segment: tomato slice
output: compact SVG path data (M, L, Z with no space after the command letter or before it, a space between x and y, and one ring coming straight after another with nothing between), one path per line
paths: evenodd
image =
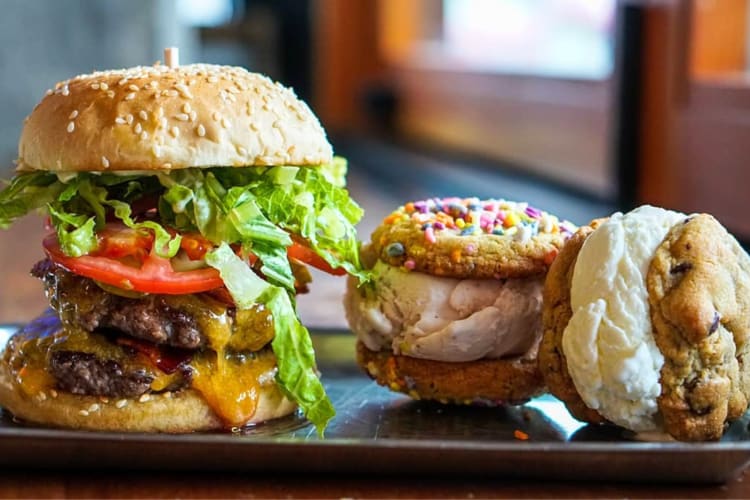
M169 259L159 257L154 250L154 237L151 231L131 229L120 223L109 222L97 233L98 247L93 253L79 257L66 256L62 251L56 234L52 233L44 239L43 246L51 260L74 273L121 289L156 294L187 294L204 292L223 288L224 284L217 269L207 268L176 272ZM295 240L287 250L289 258L337 276L346 274L346 269L334 268L304 243ZM181 249L190 260L202 260L207 252L213 248L213 244L199 234L182 234ZM248 261L252 266L258 257L249 254Z
M347 271L343 268L334 268L313 250L307 246L297 241L293 241L292 245L288 247L287 251L288 257L312 266L327 273L338 276L346 275Z
M121 259L125 257L134 257L140 262L146 259L153 245L154 237L152 231L142 230L135 230L121 224L115 223L108 223L101 230L97 232L98 248L89 255L95 256L106 257L114 259Z
M224 285L217 269L209 268L180 272L174 271L169 260L158 256L152 248L139 267L133 267L111 257L95 255L87 255L79 257L69 257L62 252L56 234L52 233L42 241L45 251L51 260L76 274L127 290L134 290L145 293L166 294L185 294L202 292L214 289Z
M214 248L214 245L200 234L190 233L182 235L180 247L187 255L192 260L202 260L208 251Z

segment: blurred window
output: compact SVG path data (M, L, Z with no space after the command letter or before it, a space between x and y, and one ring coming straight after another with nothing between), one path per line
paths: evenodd
M236 16L236 4L234 0L177 0L177 13L181 22L187 26L198 27L215 27L227 24Z
M616 0L444 0L443 10L443 49L448 58L467 69L503 73L519 73L541 76L592 79L606 79L611 73L613 65L612 29Z

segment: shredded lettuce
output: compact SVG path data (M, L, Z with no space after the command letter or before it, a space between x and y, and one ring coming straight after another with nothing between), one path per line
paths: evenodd
M346 159L342 157L334 157L331 163L319 166L319 170L326 180L327 180L336 187L344 188L346 184L346 176L348 169L348 163Z
M272 314L275 330L272 346L278 361L278 382L289 397L296 401L321 433L335 412L316 374L314 354L309 334L298 318L294 302L294 278L286 250L292 243L292 235L303 240L333 268L341 267L365 282L369 277L360 264L355 226L364 212L350 197L344 186L346 160L337 157L331 164L318 167L279 166L275 167L224 167L183 169L166 172L126 175L80 173L64 180L49 172L20 173L0 193L0 228L8 227L14 220L32 211L46 209L57 232L62 251L69 256L85 255L98 247L96 233L112 216L131 228L150 230L155 234L155 249L162 257L174 257L180 248L180 236L166 229L171 227L179 232L198 232L218 246L206 255L206 263L217 269L238 307L247 308L256 302L265 304ZM156 220L134 220L131 208L132 203L151 197L157 201L159 215ZM237 245L245 255L251 253L258 257L261 279L228 245Z
M7 229L14 221L30 212L46 207L51 202L65 195L65 185L59 182L54 174L40 173L25 174L16 176L0 193L0 228Z
M290 296L284 289L270 284L258 277L225 243L206 255L206 262L218 270L226 285L239 307L249 307L254 303L264 303L271 313L275 334L272 347L277 358L278 372L276 378L278 384L288 396L299 404L308 419L315 424L318 432L322 434L329 421L334 417L335 411L316 373L315 356L309 333L299 320Z

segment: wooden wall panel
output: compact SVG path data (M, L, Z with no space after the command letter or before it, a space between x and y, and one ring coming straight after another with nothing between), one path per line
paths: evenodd
M746 67L747 60L748 20L748 0L693 0L691 51L691 67L693 75L708 75L731 72L743 71Z
M732 69L742 59L734 48L745 43L741 30L733 28L725 11L719 13L707 10L708 2L675 0L647 4L644 35L641 149L639 167L639 201L688 212L708 212L713 214L741 239L750 241L750 199L744 194L745 186L750 184L750 171L747 167L747 160L750 156L750 81ZM743 16L743 27L747 21L747 2L728 1L722 4L718 1L711 3L717 9L734 8L736 16ZM722 68L729 70L728 74L713 74L714 70ZM727 30L717 24L717 19L725 19ZM726 43L726 54L715 43Z
M676 133L676 174L672 181L679 194L677 207L688 212L708 212L713 214L732 231L745 241L750 240L750 199L747 195L747 188L750 184L750 169L747 162L750 157L750 88L745 84L732 85L728 83L706 82L693 84L690 106L681 110Z
M378 8L376 0L316 0L313 9L313 25L315 44L313 53L314 91L313 105L324 126L331 129L349 129L363 126L364 118L360 104L361 90L368 82L379 77L385 68L378 49Z
M501 74L475 74L432 69L400 68L397 74L402 106L398 122L404 132L421 139L512 162L529 171L606 197L614 194L613 174L609 170L610 113L611 101L609 82L579 81Z

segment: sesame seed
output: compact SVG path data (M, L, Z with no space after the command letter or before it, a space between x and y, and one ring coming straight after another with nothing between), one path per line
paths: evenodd
M246 156L248 153L247 149L241 146L240 145L237 149L238 153L243 156Z
M132 93L127 94L124 99L127 101L132 100L135 98L135 92L130 92Z
M139 87L137 85L133 84L132 84L128 86L128 89L134 92L135 92L139 91Z
M73 121L70 121L67 126L67 131L68 133L72 133L74 131L75 127L75 125Z
M180 83L175 85L175 87L180 94L184 97L190 99L193 97L186 85Z
M49 89L44 93L48 96L53 94L54 93L52 89Z
M221 117L221 115L216 111L215 110L212 114L212 119L215 121L219 121Z
M173 126L170 130L170 134L174 137L177 138L179 135L179 129L177 126Z
M162 168L165 169L170 169L172 168L172 164L170 163L164 163L163 165L162 163Z
M115 92L112 90L108 90L106 94L109 98L113 98L115 96Z
M86 417L89 415L88 411L84 410L80 410L79 413L79 415Z
M69 120L71 120L75 119L78 115L79 114L77 110L75 110L71 112L69 116Z
M99 90L100 86L99 83L93 83L89 86L92 88L90 89Z
M116 408L121 409L127 405L127 400L123 399L120 400L115 403Z
M62 92L61 92L63 96L68 96L70 92L69 93L69 89L68 85L65 85L62 90Z
M167 120L166 117L163 117L159 118L159 124L161 128L166 128L167 124Z
M128 78L126 77L118 81L118 86L121 86L128 82Z
M149 401L150 399L150 398L149 394L145 393L146 394L142 394L139 399L139 402L144 403Z
M106 404L109 403L109 399L107 397L101 396L100 395L99 399L102 403Z
M189 113L190 119L190 120L194 122L197 118L197 112L194 110L193 110Z
M109 160L104 156L102 156L101 159L101 163L104 169L109 168L110 164Z
M115 118L115 123L118 124L127 124L126 119L118 116L119 117Z
M268 104L264 104L262 107L263 110L266 111L270 111L270 106L269 108Z
M205 127L201 124L200 123L197 127L196 131L199 137L204 137L206 133Z
M180 113L176 115L175 114L175 118L180 121L188 121L190 118L188 114L184 113Z
M108 90L108 84L104 82L103 81L100 85L100 89L104 91Z
M258 125L257 124L253 122L254 123L250 123L250 127L253 131L257 132L259 129Z
M100 408L99 404L95 403L88 408L88 412L95 412L99 410Z
M149 135L148 132L144 131L143 130L140 134L140 138L141 140L145 140L148 139Z
M46 392L40 391L37 396L40 402L41 401L45 401L47 398Z
M161 149L158 145L154 144L152 148L152 151L157 158L161 157Z
M207 81L210 83L216 83L220 80L217 77L212 75L207 78Z
M223 117L221 120L221 126L226 129L231 128L231 124L230 123L227 119Z
M189 102L188 104L187 101L182 107L182 111L185 113L189 114L190 113L192 109Z
M125 118L128 125L131 125L133 122L134 118L132 114L127 114Z
M171 97L175 97L179 95L178 92L178 91L171 89L166 91L166 95Z
M137 123L134 128L134 131L136 134L140 134L142 131L142 125L139 123Z
M148 115L147 111L143 110L140 110L138 114L141 119L145 121L146 120L148 120Z

